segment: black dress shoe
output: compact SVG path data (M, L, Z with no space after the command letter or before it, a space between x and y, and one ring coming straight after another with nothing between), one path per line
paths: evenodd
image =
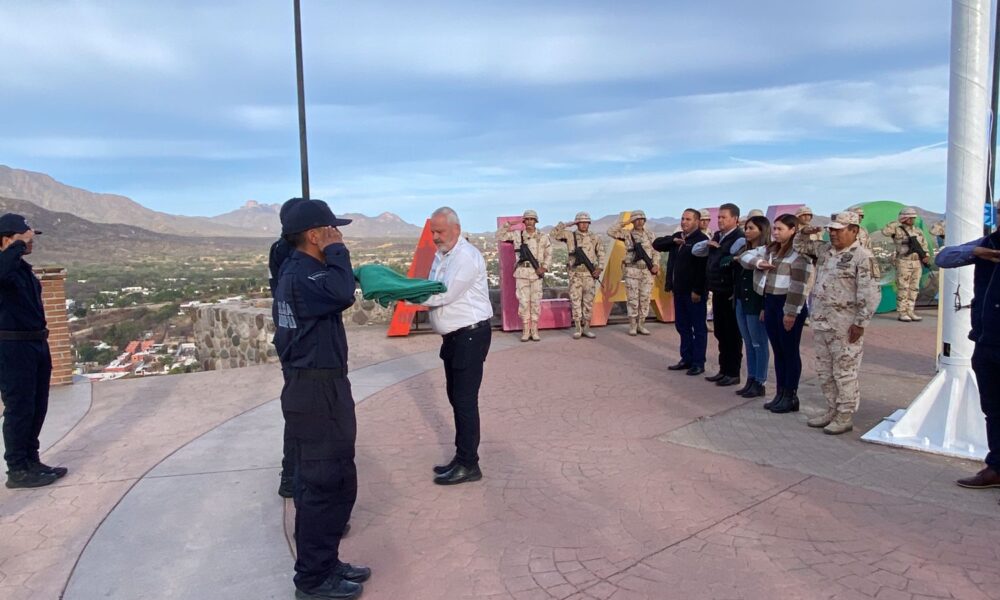
M691 365L682 361L668 367L668 370L672 371L676 371L687 370L691 368Z
M473 482L482 479L482 473L478 466L473 467L469 467L459 464L446 473L439 475L434 478L434 483L440 485L451 485L460 484L466 482Z
M696 376L704 373L705 371L703 367L697 366L693 366L686 371L686 375L691 376Z
M433 472L438 475L442 475L447 473L453 469L458 463L457 458L453 458L449 463L441 465L437 465L433 467Z
M725 376L715 382L717 386L724 387L728 386L737 385L741 382L740 377Z
M706 380L710 382L715 382L720 380L726 376L720 371L720 372L715 375L705 377Z
M9 471L7 480L5 486L10 489L29 488L35 488L49 485L55 482L58 478L55 474L38 472L27 469Z
M64 467L51 467L37 460L31 462L30 467L31 470L41 473L46 473L55 475L57 479L60 479L68 473L68 469Z
M363 566L354 566L348 563L341 562L333 569L333 574L352 582L359 583L366 581L371 577L371 569Z
M346 599L350 600L359 597L363 590L363 585L350 581L336 575L332 575L318 587L308 590L296 589L295 597L304 600L326 600L335 599L339 600Z
M756 381L748 377L746 384L740 389L735 391L734 393L741 396L745 393L752 389Z

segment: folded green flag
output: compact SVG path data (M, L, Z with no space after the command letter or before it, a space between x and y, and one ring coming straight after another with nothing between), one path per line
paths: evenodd
M416 304L426 301L432 295L445 292L446 288L443 283L424 279L409 278L399 274L387 266L374 264L361 266L354 269L354 275L361 287L364 300L374 300L385 307L399 300L406 300Z

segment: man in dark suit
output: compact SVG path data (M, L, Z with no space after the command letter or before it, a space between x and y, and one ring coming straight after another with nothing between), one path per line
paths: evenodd
M700 214L698 210L689 208L682 213L681 230L672 235L658 238L652 243L655 250L669 254L665 284L665 290L672 292L675 317L675 327L680 337L680 362L667 368L673 371L686 370L687 375L695 376L704 372L707 342L706 303L706 258L693 255L692 250L695 244L708 241L708 237L700 230Z

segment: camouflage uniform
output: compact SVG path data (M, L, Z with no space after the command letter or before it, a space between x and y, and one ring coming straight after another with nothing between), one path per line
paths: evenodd
M537 328L543 291L543 278L538 275L529 262L517 263L514 273L518 303L518 312L523 324L523 341L538 338ZM552 248L550 238L538 229L532 234L522 231L510 231L510 224L506 222L496 234L498 243L513 242L515 253L519 253L521 245L526 245L542 268L548 271L551 265ZM533 211L525 211L525 218L537 218Z
M812 302L812 326L814 330L817 375L828 406L828 414L809 421L812 426L826 426L829 433L841 433L852 428L852 416L857 410L860 399L858 372L863 354L863 337L852 344L849 339L850 326L867 327L880 301L880 288L878 280L873 274L875 260L872 254L857 241L847 248L838 251L830 242L809 240L805 237L796 236L793 249L817 262L817 273ZM857 223L857 214L841 213L834 222L844 225ZM832 429L838 424L842 425L840 430Z
M605 257L604 243L598 235L592 232L567 231L567 225L560 221L550 233L552 239L567 243L569 256L569 294L576 331L573 337L577 339L584 336L588 338L597 337L590 331L593 303L595 298L597 277L591 274L586 265L576 262L573 256L576 248L579 247L591 262L595 269L603 269ZM591 222L589 214L582 212L577 214L574 223Z
M882 233L893 240L895 247L895 259L897 290L897 312L900 320L907 321L918 321L923 319L914 313L915 303L919 290L923 264L909 244L909 237L914 236L926 254L930 255L928 246L922 231L914 225L908 226L894 220L883 228ZM912 209L904 209L900 214L901 219L907 216L916 216L916 212Z
M627 302L628 315L630 319L630 325L635 325L630 330L630 335L634 331L649 335L643 324L648 314L652 288L655 278L643 261L637 258L633 247L639 243L645 250L655 268L659 266L659 253L653 249L654 234L648 228L641 231L625 230L625 224L618 222L611 227L607 233L612 238L623 241L626 247L626 255L623 263ZM631 221L646 217L642 211L634 211L631 216Z

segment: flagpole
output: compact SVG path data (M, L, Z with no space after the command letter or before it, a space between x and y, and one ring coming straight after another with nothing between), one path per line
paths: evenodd
M308 167L305 102L304 87L304 75L302 51L301 17L300 0L293 0L294 10L294 19L296 62L298 112L302 193L302 198L310 199Z

